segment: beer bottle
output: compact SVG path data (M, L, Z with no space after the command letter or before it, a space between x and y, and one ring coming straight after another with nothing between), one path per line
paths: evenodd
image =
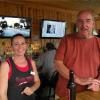
M74 81L74 72L71 70L70 69L69 76L69 80L67 86L69 94L69 96L68 94L69 98L68 96L69 100L76 100L76 85Z

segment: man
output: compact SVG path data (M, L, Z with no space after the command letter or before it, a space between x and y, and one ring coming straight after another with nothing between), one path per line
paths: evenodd
M99 90L100 82L98 78L99 74L98 71L100 63L100 39L97 37L93 36L93 34L92 34L95 24L95 23L92 11L90 10L83 10L78 13L77 18L76 24L78 29L78 32L75 33L64 37L61 41L59 46L57 50L57 52L55 58L55 63L57 67L56 68L59 73L59 77L56 89L56 94L61 97L62 96L66 96L68 92L67 91L67 84L69 77L69 70L71 69L74 71L75 75L75 81L77 85L77 90L78 92L86 89L90 89L94 91L98 91Z

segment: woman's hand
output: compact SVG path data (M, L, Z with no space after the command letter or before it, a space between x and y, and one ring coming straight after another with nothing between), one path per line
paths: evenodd
M26 87L21 93L21 94L25 94L29 96L32 94L33 94L34 91L29 87Z
M92 79L92 83L88 86L88 90L89 89L93 91L99 91L100 89L100 81L96 79L94 79L93 81Z

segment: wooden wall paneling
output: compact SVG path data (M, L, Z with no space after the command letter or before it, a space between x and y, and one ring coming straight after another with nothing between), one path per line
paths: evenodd
M28 17L32 16L32 8L24 5L20 5L19 7L21 7L19 9L22 17Z
M37 13L37 8L33 8L33 31L36 32L32 34L38 34L39 26L39 19Z
M75 19L76 17L75 12L71 11L67 13L68 25L67 31L68 33L69 34L73 32L73 27L75 23Z
M100 20L96 20L95 23L95 27L96 29L100 29Z
M45 9L44 12L44 19L58 20L57 19L57 14L56 10L52 9Z
M37 30L40 35L40 30L41 20L43 19L44 15L44 11L41 9L37 8L36 13L36 18L37 22L36 22L38 30Z
M31 18L33 17L32 11L33 13L33 9L29 7L28 10L28 17L32 17Z
M0 3L0 15L6 15L6 8L4 3Z
M21 8L22 16L25 17L29 14L27 14L28 12L27 11L27 7L26 9L23 5Z
M18 5L17 8L17 15L20 17L22 17L22 6Z
M44 13L43 9L37 8L37 12L35 13L38 15L36 15L39 22L42 18L43 20L44 14Z
M64 20L64 13L62 12L57 12L57 19L60 20Z
M67 15L69 14L66 12L64 14L64 19L66 22L66 34L69 34L71 31L70 27L68 26L70 26L70 22Z
M6 7L5 12L5 14L8 16L18 16L18 10L16 9L18 9L17 5L12 5L6 4L5 7L6 5L5 9Z

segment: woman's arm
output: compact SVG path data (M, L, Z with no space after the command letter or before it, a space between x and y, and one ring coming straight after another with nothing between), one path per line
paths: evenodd
M7 95L8 83L8 78L9 66L7 62L5 62L1 64L0 69L0 100L9 100L7 99Z
M33 86L32 87L33 91L35 91L39 88L40 84L40 81L39 76L37 70L36 65L34 61L32 61L33 72L35 72L34 78L34 82L35 82Z
M32 64L33 72L35 72L34 77L33 75L34 79L34 83L32 87L27 87L22 91L22 95L24 92L26 95L30 95L36 91L38 89L40 85L40 81L36 67L36 65L34 61L32 59Z

